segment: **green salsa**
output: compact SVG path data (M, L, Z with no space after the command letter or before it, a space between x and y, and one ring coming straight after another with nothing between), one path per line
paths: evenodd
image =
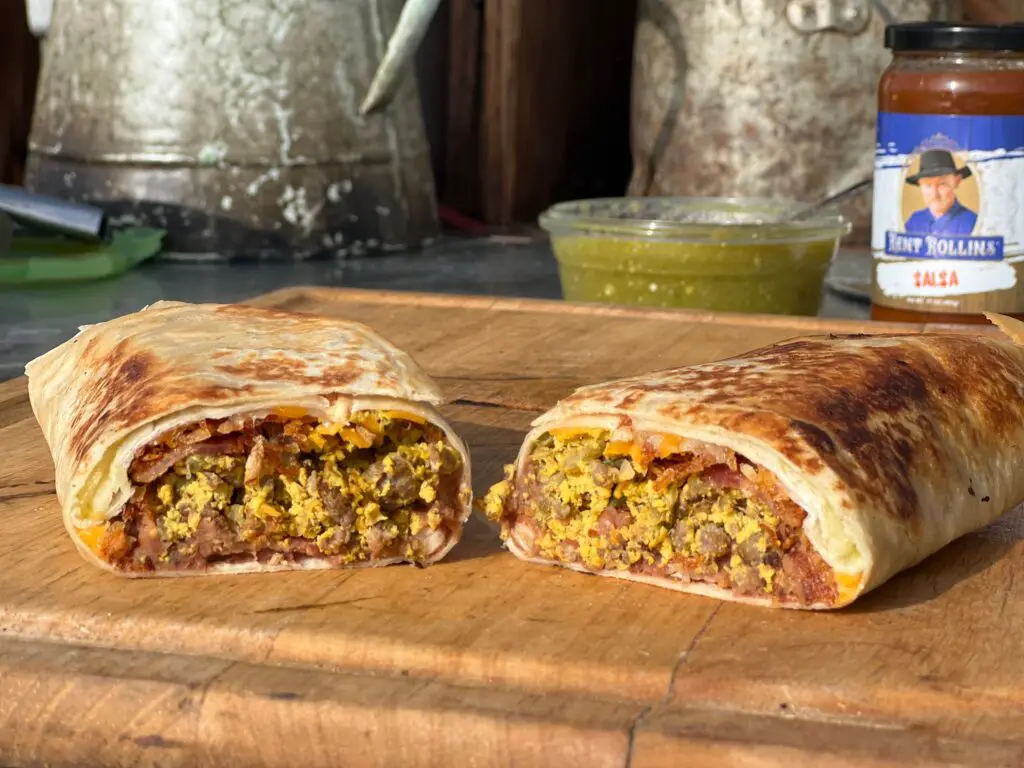
M553 245L558 262L564 296L567 300L630 304L654 307L698 308L718 311L812 315L818 312L823 282L836 246L835 239L801 243L694 243L641 240L580 235L553 237Z
M826 214L793 222L789 217L796 204L772 200L716 198L610 198L559 203L540 216L540 224L550 235L559 267L563 293L566 300L733 312L814 315L819 308L824 278L841 239L850 227L840 215Z

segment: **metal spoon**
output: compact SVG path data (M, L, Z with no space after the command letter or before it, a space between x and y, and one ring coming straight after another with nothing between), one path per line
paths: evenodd
M76 239L90 241L103 241L109 233L109 223L102 209L87 204L57 198L32 192L22 187L0 184L0 213L5 214L19 224L35 226L48 232L59 233Z
M807 220L823 210L853 197L864 189L872 184L873 178L866 178L820 201L799 209L782 220L788 222Z

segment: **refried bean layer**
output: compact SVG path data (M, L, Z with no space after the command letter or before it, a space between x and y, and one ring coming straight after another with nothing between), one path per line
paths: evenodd
M685 581L709 583L743 596L769 597L787 604L833 604L838 595L832 571L814 550L803 532L804 511L790 500L773 475L727 448L657 435L641 435L632 443L609 442L610 433L602 430L554 430L537 440L523 472L514 477L509 466L505 480L493 487L481 504L489 517L501 524L503 538L511 537L532 556L596 571L615 570Z
M461 530L460 488L463 459L439 428L408 416L368 410L354 415L350 424L326 424L308 416L288 417L276 415L200 421L167 433L137 454L128 472L136 490L121 514L107 523L96 546L99 556L124 571L203 570L213 563L254 561L275 564L315 557L338 566L397 557L419 563L428 560Z

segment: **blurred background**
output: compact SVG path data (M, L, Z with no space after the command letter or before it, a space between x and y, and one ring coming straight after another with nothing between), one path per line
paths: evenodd
M878 28L888 20L942 17L1005 21L1024 18L1024 0L962 0L955 2L900 0L862 3L873 18L860 29L830 29L825 11L855 9L861 3L794 3L741 0L544 0L441 0L414 57L423 127L437 199L447 224L455 228L530 226L542 210L559 200L630 194L756 194L768 192L811 199L829 192L867 166L827 170L873 150L873 139L859 136L859 122L871 129L876 80L887 60ZM40 73L41 41L31 32L24 2L5 2L0 32L0 176L8 184L23 184ZM66 70L131 78L137 51L126 45L111 51L102 26L130 13L130 2L64 2L66 20L59 0L56 11L38 10L41 40L59 36L64 64L51 77L71 79ZM763 156L772 153L771 140L792 145L794 137L757 135L763 127L734 114L802 65L808 77L786 100L807 113L799 129L819 147L817 169L773 175ZM202 24L197 10L195 19L150 19L129 31L136 37L149 35L156 47L172 25ZM834 95L840 95L854 114L831 115L832 123L847 123L848 147L822 114L835 109ZM44 107L39 139L45 143L60 118ZM822 17L799 30L786 17L802 10ZM758 170L759 184L735 178L743 163ZM395 18L403 3L366 0ZM294 13L322 11L323 2L296 3ZM335 29L329 33L342 47L353 30ZM282 51L298 56L305 46L295 38ZM264 15L259 0L248 3L258 25ZM46 90L60 93L69 85L53 81ZM111 106L95 98L88 105L95 109ZM108 60L105 68L94 61L101 52ZM104 12L82 12L88 4ZM158 78L165 87L172 71Z
M70 335L75 324L129 311L160 298L231 302L284 285L315 284L546 297L570 296L539 218L557 203L609 197L634 203L652 196L746 198L809 204L835 197L849 228L821 232L828 290L819 303L820 270L806 299L776 275L763 310L865 316L870 286L869 234L878 78L892 57L882 44L887 23L940 19L1006 23L1024 18L1023 0L367 0L7 0L0 14L0 227L0 376L17 370L36 350ZM645 278L636 301L680 305L680 295L659 294ZM19 207L36 229L4 227L5 210ZM61 215L90 220L104 232L61 228ZM581 214L547 216L551 232ZM595 286L607 300L622 300L610 282ZM86 207L50 208L40 217L39 199ZM721 308L721 285L704 305ZM631 252L620 238L614 258ZM793 302L770 306L789 290Z

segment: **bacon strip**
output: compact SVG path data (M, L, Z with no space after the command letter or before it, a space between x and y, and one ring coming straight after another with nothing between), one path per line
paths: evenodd
M723 465L718 464L705 469L700 478L714 487L722 489L736 489L750 496L766 497L762 488L755 483L743 473Z
M713 486L722 489L734 488L753 498L757 498L770 506L779 517L790 526L799 527L806 514L800 507L793 502L771 473L761 467L754 467L749 464L742 464L739 471L720 465L713 466L702 473L701 478Z
M701 454L690 454L666 467L654 467L655 474L654 485L656 491L662 491L674 484L679 483L692 475L699 474L707 470L713 472L720 468L723 472L732 472L731 468L720 462L717 456ZM729 482L717 483L713 479L709 479L710 484L725 487Z
M136 459L130 470L130 477L135 484L146 484L152 482L169 470L174 464L192 455L244 455L246 451L245 442L241 435L232 435L210 439L199 443L185 444L168 448L166 452L151 458L147 457Z

